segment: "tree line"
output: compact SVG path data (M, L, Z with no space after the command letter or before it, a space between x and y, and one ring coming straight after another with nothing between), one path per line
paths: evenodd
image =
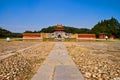
M14 33L8 30L4 29L0 27L0 38L12 37L17 38L22 37L22 33Z
M113 35L117 38L120 38L120 24L117 19L116 19L112 17L111 19L106 20L102 20L99 22L94 26L93 27L92 29L84 28L77 28L69 26L62 26L64 27L64 31L67 33L74 33L72 34L79 33L84 33L88 34L93 33L91 34L96 34L97 38L100 33L105 34L109 36ZM0 28L0 37L8 37L6 36L13 37L22 37L22 33L13 33L7 30ZM55 29L56 26L50 26L46 28L42 28L41 30L35 31L26 30L24 33L38 33L42 32L47 33L53 33Z
M120 24L117 19L116 19L112 17L111 19L107 20L103 20L97 23L91 30L91 32L97 35L97 36L101 33L106 34L108 36L114 35L116 38L120 38Z
M90 29L86 28L79 28L81 29L77 28L68 26L63 26L65 32L68 33L74 33L72 34L79 33L90 33ZM55 27L57 26L50 26L46 28L42 28L41 30L37 31L30 31L28 30L23 33L38 33L42 32L47 33L53 33L55 31Z

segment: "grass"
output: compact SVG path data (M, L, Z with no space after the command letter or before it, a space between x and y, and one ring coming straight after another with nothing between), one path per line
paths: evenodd
M11 38L10 42L13 41L22 41L22 38ZM6 38L0 38L0 42L6 42Z
M46 41L44 42L48 41L59 42L57 41L68 42L66 41L70 42L73 41L71 42L76 42L77 41L76 38L67 38L62 40L58 40L53 38L43 38L43 41Z
M1 42L7 41L4 39L0 39L0 43Z
M65 42L120 42L120 39L107 39L109 40L101 39L79 39L79 40L75 38L67 38L63 40L57 40L53 38L43 38L43 40L41 41L46 42L56 42L60 41ZM23 41L22 38L11 38L11 41ZM0 38L0 42L6 42L6 39L4 38ZM27 40L30 41L35 41L33 40ZM40 41L42 40L37 40ZM27 41L26 39L25 41Z
M96 42L120 42L120 39L107 39L109 40L101 39L96 39Z

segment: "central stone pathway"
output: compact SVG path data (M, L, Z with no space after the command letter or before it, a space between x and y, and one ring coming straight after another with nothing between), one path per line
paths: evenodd
M31 80L84 80L83 76L82 75L78 69L77 68L75 64L71 58L68 54L66 47L64 46L62 42L57 42L52 50L50 54L46 59L39 69L38 69L37 73L33 76Z

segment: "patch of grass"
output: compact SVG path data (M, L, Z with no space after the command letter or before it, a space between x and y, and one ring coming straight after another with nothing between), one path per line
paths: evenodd
M0 42L2 42L6 41L6 39L0 39Z
M12 38L11 37L10 42L15 41L22 41L22 38ZM6 42L6 39L4 38L0 38L0 42Z
M120 39L107 39L109 40L101 39L96 39L96 42L120 42Z
M76 42L78 40L75 38L67 38L63 41L68 42L66 41L72 42Z

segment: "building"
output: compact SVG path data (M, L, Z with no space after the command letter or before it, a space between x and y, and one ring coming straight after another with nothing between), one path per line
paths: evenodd
M69 38L70 37L70 33L66 33L64 30L64 26L63 28L62 24L57 24L57 26L55 28L54 32L50 34L50 38L54 38L57 39L62 40L66 38Z
M106 33L100 33L99 35L99 39L105 39L106 35Z
M99 35L99 39L105 39L107 35L106 33L100 33ZM111 39L115 39L115 36L113 35L111 35L107 38Z
M115 37L116 36L112 35L108 38L113 39L115 39Z
M57 24L55 28L53 33L23 33L23 39L26 40L41 40L46 39L59 40L63 40L72 38L73 40L73 38L77 40L78 39L96 39L96 35L94 34L78 34L66 33L63 26L61 25L63 24Z

